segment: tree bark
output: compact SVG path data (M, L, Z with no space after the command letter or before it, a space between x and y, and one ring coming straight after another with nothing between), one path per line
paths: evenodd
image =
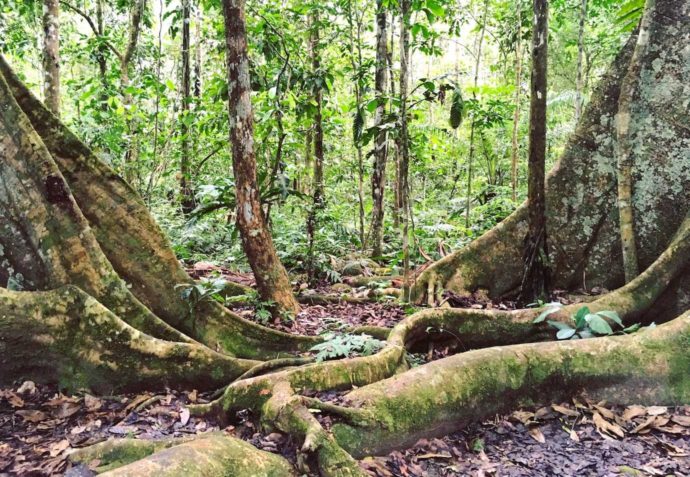
M628 71L622 82L616 119L617 163L618 203L621 242L622 246L623 266L626 282L632 281L639 272L639 267L634 225L633 190L633 166L632 155L633 141L630 136L631 124L631 110L642 66L641 62L649 43L649 33L651 18L655 4L655 0L646 0L645 9L640 26L640 30L635 48Z
M408 111L407 107L409 79L410 45L410 29L409 25L411 4L411 0L401 0L400 5L401 9L400 20L400 70L399 93L400 103L399 110L400 132L399 130L400 158L399 173L400 207L399 214L402 219L403 277L403 300L409 301L410 291L409 223L410 216L409 211L409 148Z
M130 11L130 20L128 34L128 39L125 50L119 55L120 65L120 86L122 93L123 101L123 105L127 111L133 100L132 94L126 90L130 87L130 80L129 71L131 62L137 47L146 0L135 0ZM127 119L128 137L128 144L124 160L124 177L131 184L136 178L136 170L139 154L137 123L135 119Z
M241 233L243 247L257 282L257 287L263 301L273 301L276 313L284 312L294 314L299 310L299 306L293 294L288 276L276 253L272 238L266 225L261 207L256 176L256 162L253 133L253 113L250 95L251 87L250 83L244 8L244 0L223 0L226 34L227 58L229 93L229 113L230 135L237 201L237 224Z
M547 232L546 228L545 175L546 147L547 72L548 50L548 0L534 0L534 17L532 47L532 64L530 110L528 201L528 232L525 242L524 260L525 264L519 301L524 305L539 299L546 299L549 294Z
M190 120L191 82L190 33L191 9L191 0L183 0L182 5L182 45L181 50L182 62L182 69L181 88L182 92L180 122L181 147L180 158L180 177L179 181L180 187L181 206L183 214L187 215L191 213L195 206L194 194L192 185L190 147L190 130L188 124Z
M517 30L515 52L515 92L512 137L511 164L511 175L512 197L513 202L517 200L518 167L519 159L519 133L520 111L520 104L522 81L522 9L519 1L516 8L517 10Z
M587 16L587 0L582 0L579 20L578 41L577 73L576 86L575 109L575 120L576 124L580 119L582 112L583 101L584 77L584 33Z
M45 103L47 108L54 114L59 117L60 113L60 64L59 31L59 0L43 0L43 27L44 33L43 56L44 89Z
M382 255L385 204L384 203L386 177L387 149L388 139L386 130L380 129L376 136L374 151L374 166L372 176L372 199L373 203L371 229L371 235L372 257L378 257ZM387 14L382 0L378 0L376 18L376 56L375 91L377 106L374 126L380 128L383 123L386 110L385 96L386 92L387 74Z
M307 238L308 244L307 269L308 282L314 283L316 279L316 272L315 253L314 249L319 218L319 214L325 207L324 160L324 137L322 109L323 105L323 86L319 86L314 90L315 112L313 123L313 139L314 153L313 186L312 203L307 222ZM319 15L317 11L312 14L310 33L310 49L312 65L312 75L321 75L320 42L320 25Z

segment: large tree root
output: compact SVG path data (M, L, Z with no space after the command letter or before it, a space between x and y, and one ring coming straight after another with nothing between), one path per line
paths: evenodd
M65 387L90 389L102 393L127 390L160 389L166 386L184 386L201 389L214 389L234 379L256 366L260 362L235 358L215 352L200 344L163 341L145 334L127 324L92 297L75 287L69 286L46 292L15 292L0 288L0 384L7 385L16 380L28 377L40 382L57 382Z
M488 416L519 406L551 403L585 391L595 399L605 399L622 404L636 403L687 404L690 399L690 312L672 322L628 336L559 342L529 344L478 350L439 360L354 391L346 396L346 403L361 410L369 411L379 423L374 426L335 425L333 431L338 443L355 456L362 456L412 444L421 436L441 435Z
M690 208L690 162L689 111L678 98L687 98L687 85L690 80L687 45L690 41L690 3L684 0L658 0L650 13L649 44L640 58L635 98L630 108L628 139L636 146L630 151L635 180L632 204L635 215L635 238L639 251L640 270L647 268L663 250L682 219L678 212ZM598 286L613 290L624 284L616 184L615 128L621 84L629 69L637 35L633 35L602 79L557 164L549 175L546 186L547 227L553 287L563 289L588 288ZM496 227L467 246L433 264L419 276L413 289L413 297L417 302L438 303L444 289L463 295L484 288L494 299L516 291L522 272L522 251L526 228L527 208L525 204ZM673 303L665 311L667 320L684 311L690 287L687 281L673 285L683 292L676 297L668 296Z
M69 273L63 280L52 280L47 289L71 283L78 285L125 318L125 312L144 317L129 323L138 328L163 338L181 341L188 335L216 350L246 358L271 359L288 352L308 350L319 338L290 335L263 327L242 318L214 302L205 303L196 310L194 323L184 319L188 314L188 308L175 285L193 282L180 265L167 240L139 197L113 170L101 161L27 89L0 55L0 93L7 130L3 137L14 138L16 153L7 150L3 155L20 155L26 166L21 168L9 163L10 170L4 171L0 166L0 175L11 178L20 170L32 170L40 159L49 170L33 171L33 179L51 180L60 186L59 194L46 191L47 195L32 197L25 211L46 202L46 217L64 217L68 225L53 226L55 236L51 243L66 248L63 244L75 227L84 230L79 237L80 246L89 250L88 254L80 252L97 265L89 277ZM7 234L0 232L0 244L5 242L5 250L17 254L17 260L11 261L15 272L22 272L24 277L41 276L40 270L23 270L19 245ZM17 224L24 229L29 225L18 215ZM69 263L69 256L63 252L63 262ZM51 203L52 196L61 198L58 203ZM10 197L20 190L6 190ZM41 263L43 257L36 257L32 262ZM37 185L36 190L44 190L42 183ZM123 286L126 281L132 292ZM14 201L15 208L23 203ZM0 283L3 277L0 269Z
M290 477L296 475L291 465L281 457L258 449L244 441L219 433L210 433L194 440L166 440L161 442L130 439L123 439L100 444L70 456L73 461L88 463L94 459L105 460L106 464L102 470L108 470L101 475L108 477L210 477L241 476L272 477Z

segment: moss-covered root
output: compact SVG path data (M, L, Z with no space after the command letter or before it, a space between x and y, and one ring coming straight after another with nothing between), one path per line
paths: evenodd
M126 439L127 444L116 444L114 449L103 454L119 463L126 463L134 453L143 457L128 464L106 472L100 475L110 477L215 477L238 476L275 477L290 477L295 475L291 465L281 457L258 449L243 441L220 433L214 433L187 442L179 443L172 441L166 441L160 444L134 444L135 440Z
M154 453L167 448L188 442L194 439L207 437L211 434L200 436L154 440L127 438L118 439L112 438L94 445L78 449L71 453L69 457L70 461L77 463L89 464L93 462L98 462L98 467L94 469L96 473L103 473L126 465L149 456Z
M325 430L310 412L301 398L294 393L288 382L278 382L273 389L273 396L263 405L262 420L265 427L278 429L302 440L301 452L308 454L316 453L320 476L325 477L366 477L367 475L350 455L340 447L330 434Z
M421 437L444 434L477 420L523 405L545 404L563 399L583 391L595 399L603 399L622 404L634 403L683 404L690 403L690 312L668 323L630 335L573 341L527 344L478 350L460 354L422 366L354 391L347 395L345 405L367 410L376 417L378 425L361 427L343 424L334 425L333 433L340 445L354 456L359 457L411 444Z
M51 170L35 172L9 195L25 191L32 180L54 180L61 189L51 195L63 202L45 214L50 226L59 225L64 229L41 242L61 249L27 260L22 259L26 254L19 247L19 243L10 242L4 252L17 255L17 261L11 265L26 278L48 276L37 267L44 256L59 257L77 270L64 281L37 288L52 288L69 283L80 286L111 308L127 306L133 310L123 309L119 314L134 326L164 339L182 340L182 333L175 336L171 326L214 349L221 350L240 357L255 359L271 359L293 351L305 351L318 342L318 338L291 335L266 328L246 320L214 302L202 305L196 312L196 323L182 319L188 312L187 304L175 288L176 283L193 283L173 253L169 243L137 193L104 163L34 96L19 79L0 54L0 87L4 85L3 103L11 103L6 112L8 128L16 130L20 125L23 133L13 135L24 141L23 150L32 155L32 164L38 161L33 156L39 155ZM29 200L23 210L33 210L34 221L40 211L39 197ZM87 222L90 227L81 233L73 226L66 231L60 220L84 229ZM84 256L100 268L90 275ZM78 251L81 261L72 260L65 250ZM2 169L5 161L0 161L0 175L13 177ZM6 152L15 162L16 153L8 147ZM13 175L20 169L11 162L9 166ZM24 270L26 262L32 266L32 270ZM125 282L131 287L131 292L123 286ZM79 235L80 240L66 240ZM0 266L0 283L4 277Z
M98 392L111 392L115 390L160 389L167 385L194 387L201 389L213 389L233 380L259 363L255 361L238 359L223 355L199 344L170 342L151 337L131 327L88 294L73 286L68 286L53 291L43 292L16 292L0 288L0 385L10 383L18 379L32 379L39 382L56 382L71 389L88 388Z

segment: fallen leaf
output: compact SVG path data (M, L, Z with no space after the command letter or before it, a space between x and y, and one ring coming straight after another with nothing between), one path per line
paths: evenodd
M575 442L580 442L580 440L579 436L575 430L571 430L569 433L569 438Z
M644 416L647 412L646 408L642 406L628 406L621 416L624 421L630 421L637 417Z
M686 427L690 427L690 416L688 416L674 415L671 419L671 421L682 426Z
M66 439L64 439L51 445L50 450L50 455L51 457L55 457L62 453L65 450L70 447L70 442Z
M153 396L150 394L142 394L133 399L124 409L125 412L129 411L147 400Z
M103 403L101 399L95 397L89 394L85 394L84 397L84 403L87 409L88 410L93 412L99 410L102 406Z
M543 434L541 430L538 426L535 426L530 428L528 432L529 432L530 436L536 441L542 444L546 442L545 436Z
M81 406L76 402L66 401L62 403L52 411L52 415L57 418L65 419L75 414L80 410Z
M622 428L618 425L610 422L605 419L598 411L593 411L593 422L598 430L602 433L618 436L616 437L623 438L625 434Z
M664 414L668 411L667 407L659 406L649 406L651 407L647 407L646 411L649 416L656 416Z
M424 460L425 459L430 459L439 458L448 459L452 458L451 454L447 453L443 452L445 453L430 453L418 455L415 457L418 459Z
M614 420L615 418L615 414L610 410L606 408L599 405L595 405L593 406L601 415L601 416L605 418L610 420Z
M196 403L198 397L198 393L196 389L188 393L188 398L191 403Z
M564 406L554 404L554 405L551 406L553 410L557 412L566 416L573 417L577 417L581 414L579 412L571 409Z
M534 413L526 411L516 411L512 413L511 417L520 422L526 425L530 422L531 422L535 415Z
M185 426L189 421L190 417L190 413L189 409L185 408L182 408L180 412L180 421L182 426Z
M17 393L22 394L35 394L37 390L36 387L35 383L32 381L26 381L17 389Z
M47 414L39 410L19 410L14 413L20 416L26 421L34 423L40 422L45 420L49 417Z

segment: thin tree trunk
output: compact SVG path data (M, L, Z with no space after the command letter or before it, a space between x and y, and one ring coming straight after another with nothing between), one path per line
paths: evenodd
M127 91L130 84L129 67L137 46L146 0L136 0L131 9L127 45L125 51L119 56L120 62L120 87L122 92L124 110L128 110L133 100L132 94ZM137 132L137 125L135 120L131 119L127 121L129 138L127 151L125 155L124 168L124 178L131 184L136 177L135 170L139 154Z
M374 153L374 168L372 178L372 197L373 203L371 233L372 256L377 257L382 255L384 216L384 202L386 175L387 151L388 133L384 130L380 130L376 137ZM380 127L383 123L386 109L384 100L386 92L387 72L387 14L382 0L377 0L376 27L376 57L375 90L377 105L375 120L375 126Z
M634 213L632 201L633 195L633 143L631 137L630 124L632 104L635 96L642 66L642 58L647 48L649 41L649 32L652 12L655 8L656 0L646 0L644 13L641 21L639 34L631 62L626 75L623 79L616 118L616 143L618 194L618 205L624 274L626 283L634 279L639 273L639 267L634 224Z
M532 48L532 66L530 112L528 204L528 233L525 240L524 257L524 270L519 301L524 304L547 297L548 291L548 257L545 210L545 182L547 83L548 25L548 0L534 0L534 18Z
M400 215L403 221L402 239L403 257L403 271L404 279L402 296L405 301L409 301L410 285L409 229L409 183L408 179L409 169L409 137L407 111L410 51L410 37L409 28L411 0L401 0L400 33L400 83L399 87L400 101L399 111L400 121L400 155L399 182L401 198L401 206Z
M357 72L361 69L363 60L362 47L362 18L363 12L360 16L357 11L353 12L353 4L356 6L358 2L350 0L347 5L348 20L349 28L350 54L350 60L354 75L356 76L354 83L355 97L358 117L361 117L362 100L361 81ZM364 173L363 152L360 138L354 137L354 143L356 151L357 169L358 213L359 232L361 249L364 250L366 246L366 242L364 220L364 196L363 191ZM356 21L356 36L354 33L354 24ZM355 48L357 52L356 62L355 59Z
M469 229L470 221L471 202L472 190L473 168L473 162L475 151L475 141L476 119L474 116L471 124L470 143L470 147L468 163L468 176L466 194L465 226ZM475 61L473 97L476 101L477 96L476 92L477 90L484 35L485 33L489 2L486 0L484 4L484 11L482 17L482 23L480 27L480 33L478 41L476 61Z
M325 194L323 173L324 153L324 139L322 109L323 103L323 90L319 87L315 92L314 98L316 105L316 112L314 118L314 135L313 139L314 151L313 196L313 201L307 222L308 249L307 266L307 274L309 282L313 283L316 278L316 267L314 254L315 238L319 212L325 207ZM312 18L310 45L313 74L320 74L321 63L320 56L319 17L316 11Z
M181 206L183 214L188 215L194 208L194 196L191 181L190 134L188 125L190 109L191 91L190 30L191 7L190 0L182 0L182 44L181 55L182 71L181 86L182 92L180 122L181 147L180 166L180 177L179 182L180 188Z
M275 312L297 313L299 306L293 295L288 275L277 256L272 238L265 223L261 207L256 176L256 159L253 132L253 113L250 95L251 90L245 21L244 0L223 0L226 36L229 95L229 121L234 175L236 184L237 224L241 234L243 247L255 276L259 293L264 301L272 301L275 305Z
M59 0L43 0L43 25L44 33L43 56L44 89L45 103L48 109L54 114L59 117L60 113L60 63L59 40Z
M575 110L575 123L578 123L582 113L584 81L583 67L584 61L584 32L587 15L587 0L582 0L580 16L579 21L578 42L577 78L576 87Z
M399 150L399 138L392 140L392 148L395 166L394 185L394 203L391 209L395 228L399 228L401 219L400 221L399 211L402 210L400 189L399 170L400 155ZM387 60L388 73L390 86L390 97L396 97L396 88L395 77L393 67L395 47L395 31L396 27L395 16L391 11L390 46L388 49ZM394 110L393 102L390 103L389 112L392 114Z
M520 103L522 75L522 45L521 40L522 26L522 13L519 1L517 4L517 14L518 32L516 38L515 61L515 98L514 103L515 107L513 121L512 139L511 170L512 201L517 201L518 164L519 160L519 137L518 139L520 115Z

